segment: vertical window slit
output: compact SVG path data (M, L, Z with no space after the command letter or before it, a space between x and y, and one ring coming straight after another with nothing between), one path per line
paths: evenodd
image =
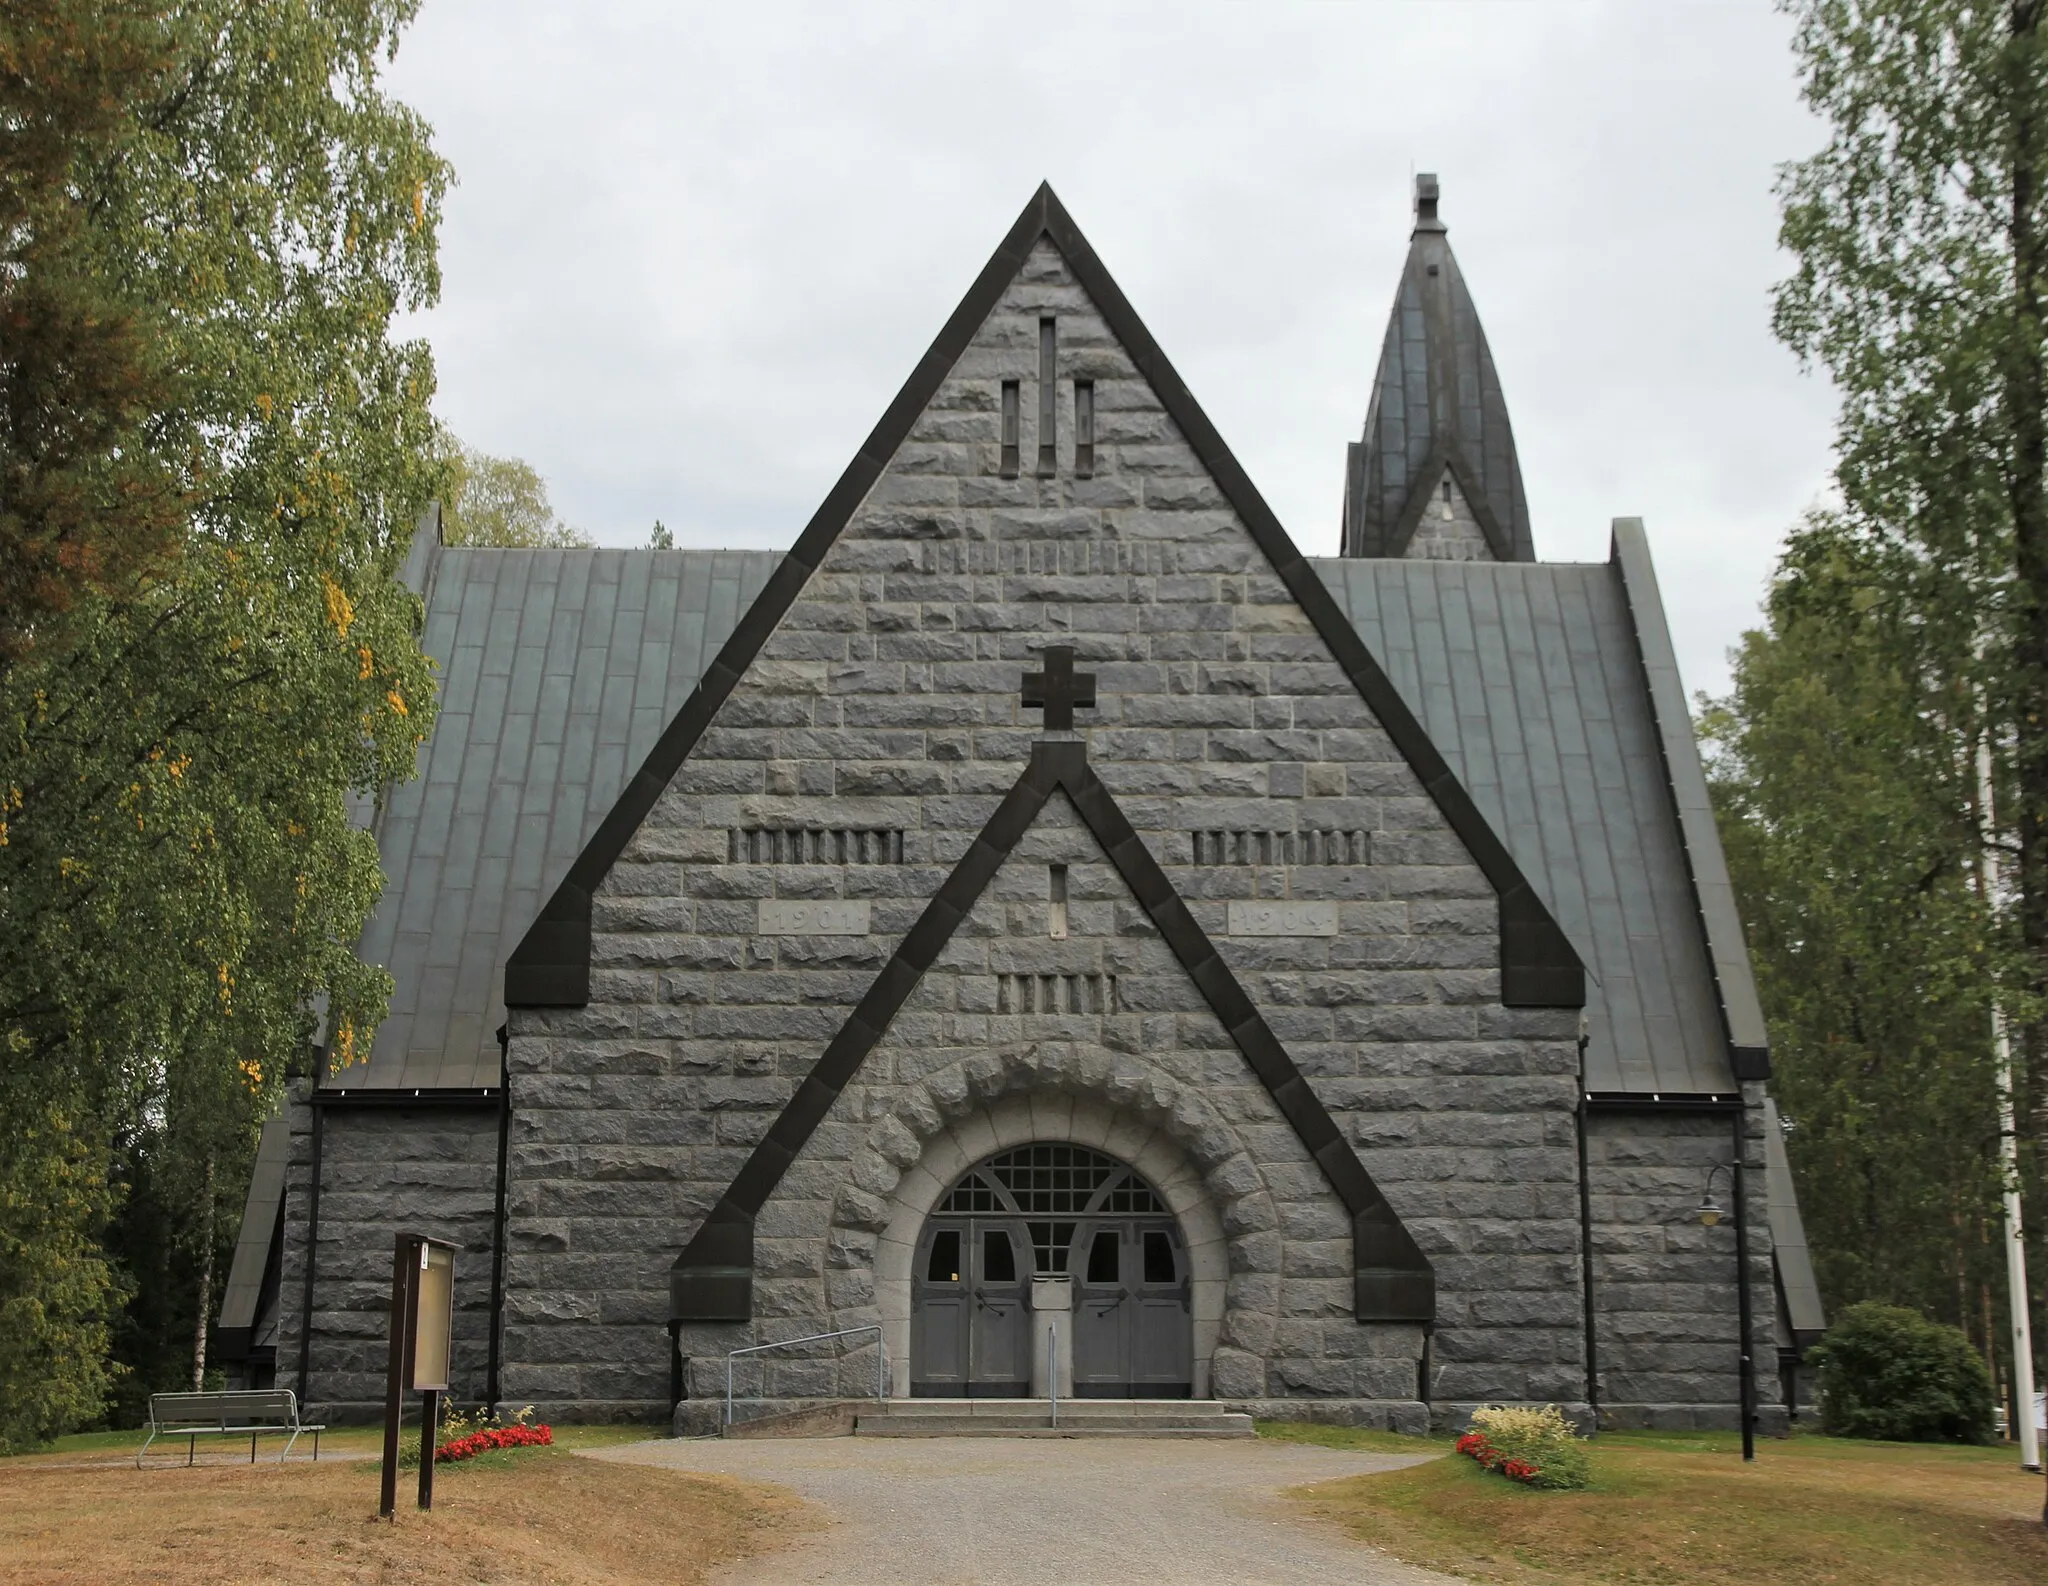
M1076 380L1075 385L1075 472L1078 477L1091 477L1094 470L1095 426L1094 387L1092 381Z
M1065 939L1068 935L1068 875L1066 866L1055 864L1049 868L1049 900L1048 927L1049 936L1054 939Z
M1001 382L1001 452L1000 471L1003 477L1016 478L1020 469L1020 426L1021 382L1013 380Z
M1052 476L1056 471L1056 319L1047 316L1039 321L1038 463L1036 471L1042 476Z

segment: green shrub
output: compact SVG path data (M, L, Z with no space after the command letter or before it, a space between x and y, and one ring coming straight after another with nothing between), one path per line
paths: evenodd
M1540 1409L1488 1406L1474 1411L1470 1428L1484 1439L1485 1445L1497 1458L1486 1462L1490 1469L1505 1461L1517 1461L1535 1470L1526 1480L1528 1485L1551 1490L1584 1489L1590 1482L1590 1469L1584 1441L1578 1438L1560 1410L1553 1405Z
M1985 1363L1958 1329L1932 1322L1908 1309L1867 1302L1845 1309L1810 1358L1818 1368L1823 1430L1834 1435L1905 1441L1983 1442L1993 1425L1993 1386Z

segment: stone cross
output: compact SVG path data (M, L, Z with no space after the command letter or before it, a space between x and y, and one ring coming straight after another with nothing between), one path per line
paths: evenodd
M1044 652L1045 671L1026 673L1023 678L1022 703L1027 707L1044 709L1043 727L1048 730L1071 730L1074 724L1073 711L1076 706L1093 708L1096 704L1095 675L1073 671L1074 651L1071 646L1049 646Z

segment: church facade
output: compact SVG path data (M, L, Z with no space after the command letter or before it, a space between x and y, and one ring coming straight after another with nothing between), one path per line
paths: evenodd
M1424 177L1414 237L1346 484L1340 558L1301 555L1050 188L1038 192L788 554L454 549L424 524L407 569L446 681L419 781L389 791L375 818L390 887L361 948L398 986L368 1061L301 1083L266 1135L218 1331L223 1352L340 1418L380 1403L389 1251L399 1230L458 1241L458 1398L535 1405L546 1416L717 1424L730 1351L821 1333L842 1339L746 1359L743 1414L874 1392L943 1398L1075 1396L1212 1399L1264 1413L1420 1429L1486 1402L1555 1402L1612 1425L1735 1425L1750 1376L1759 1426L1783 1421L1797 1353L1822 1324L1768 1092L1768 1048L1641 524L1620 520L1607 564L1538 563L1500 382Z

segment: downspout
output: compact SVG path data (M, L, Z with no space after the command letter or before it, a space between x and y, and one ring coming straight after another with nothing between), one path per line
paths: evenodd
M1578 1044L1580 1063L1580 1099L1576 1111L1576 1131L1582 1270L1582 1300L1587 1399L1596 1432L1600 1424L1596 1311L1589 1172L1589 1113L1584 1078L1589 1035L1583 1014Z
M497 1146L493 1252L486 1393L486 1403L495 1413L501 1396L501 1381L509 1128L511 1113L509 1085L509 1025L501 1025L496 1033L501 1051L500 1099Z
M296 1398L303 1411L307 1401L311 1344L311 1318L314 1300L322 1173L322 1153L324 1114L315 1094L309 1092L308 1105L311 1115L311 1141L307 1244L302 1289L301 1326Z
M1738 1320L1741 1334L1739 1359L1740 1373L1739 1388L1743 1460L1753 1460L1756 1404L1753 1346L1753 1327L1749 1247L1747 1231L1747 1194L1745 1166L1747 1107L1732 1114L1734 1211L1737 1255Z

